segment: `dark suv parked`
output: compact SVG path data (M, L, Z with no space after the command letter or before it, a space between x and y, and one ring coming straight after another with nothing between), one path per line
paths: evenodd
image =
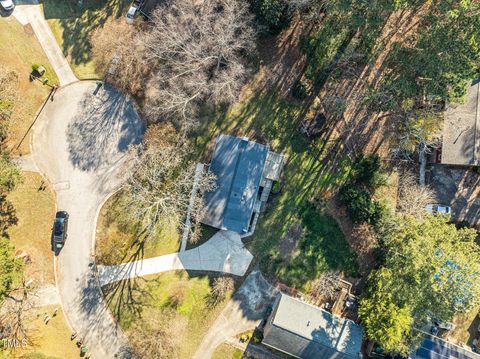
M60 250L64 245L65 241L67 237L68 221L69 216L67 212L63 211L60 211L56 213L53 229L53 242L54 250Z

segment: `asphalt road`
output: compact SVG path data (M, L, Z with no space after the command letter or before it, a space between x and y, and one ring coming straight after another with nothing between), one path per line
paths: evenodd
M124 165L124 155L129 145L139 143L143 134L143 124L130 101L113 89L101 90L94 96L95 82L76 82L58 90L53 101L48 103L37 121L33 130L32 143L33 158L38 168L52 183L56 191L58 210L66 210L70 215L67 241L64 247L58 255L56 265L57 283L64 311L70 323L84 340L95 358L102 359L118 357L129 357L124 350L128 343L124 335L111 316L93 274L92 257L95 237L96 219L102 203L120 184L120 173Z

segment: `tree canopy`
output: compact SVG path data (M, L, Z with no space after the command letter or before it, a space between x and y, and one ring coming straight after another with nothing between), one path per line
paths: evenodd
M411 324L415 321L420 324L433 318L444 321L450 321L457 312L466 312L480 303L480 284L478 278L480 271L480 248L476 243L476 230L467 228L457 229L454 224L450 224L448 216L426 216L423 220L407 215L396 215L391 219L395 222L383 235L383 244L386 252L384 264L368 277L368 287L361 300L360 315L365 325L368 337L380 343L385 350L404 353L409 347L412 336Z
M199 221L203 213L204 204L202 195L207 190L213 189L215 178L213 174L206 171L197 177L197 195L191 203L191 193L195 181L196 163L190 160L191 154L191 148L186 140L180 137L171 124L151 125L146 133L145 146L133 149L130 154L130 159L134 163L128 165L127 179L124 187L127 193L125 208L130 214L132 220L139 223L140 227L139 235L143 240L148 240L162 231L164 227L172 226L177 229L183 228L185 215L190 207L193 224L190 228L190 240L195 241L200 233Z
M14 248L10 241L1 237L0 240L0 304L8 294L17 281L20 279L23 272L23 261L15 257L14 252Z
M394 87L397 94L402 98L412 98L424 96L429 96L446 100L457 100L464 96L466 89L466 81L474 79L478 74L478 60L480 56L480 11L478 3L469 0L465 1L444 0L432 2L426 13L420 21L419 31L413 35L401 46L397 46L391 53L388 59L392 72L387 80L387 84Z
M0 149L0 194L3 193L8 192L14 189L15 187L22 179L21 175L18 169L10 160L8 154L4 152Z

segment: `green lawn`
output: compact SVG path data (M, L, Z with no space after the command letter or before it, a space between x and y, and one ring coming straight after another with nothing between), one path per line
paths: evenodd
M209 306L208 302L212 284L215 274L208 274L196 272L174 271L158 275L154 275L139 279L134 282L126 283L118 283L105 288L107 301L111 311L127 335L135 341L135 332L141 330L137 325L142 325L144 318L155 318L152 322L160 328L168 328L169 336L173 336L176 343L175 355L171 357L186 358L191 358L203 337L226 303L232 293L228 294L227 299L214 307ZM148 333L156 332L156 328L149 328Z
M23 26L12 16L10 17L0 17L0 64L8 68L16 71L18 75L18 87L19 95L14 107L9 130L8 137L4 144L9 150L14 150L15 153L28 154L30 150L29 146L30 138L30 132L27 133L36 113L48 95L50 89L37 81L33 82L29 81L29 74L31 73L33 64L41 64L47 69L45 77L49 79L49 83L53 84L58 83L58 79L43 50L37 40L30 25ZM18 150L16 148L22 139L25 138Z
M109 198L109 199L102 208L97 225L96 240L96 259L99 264L108 265L116 264L173 253L179 250L181 238L177 230L170 225L163 226L162 230L155 239L147 242L139 242L138 227L134 224L129 216L123 212L121 204L122 198L122 191Z
M23 183L19 184L15 190L8 194L8 200L10 200L15 208L18 219L18 225L10 227L9 232L11 240L17 250L21 250L28 253L32 261L26 268L26 274L28 278L34 278L39 286L54 283L53 262L53 253L51 250L51 228L56 209L54 192L39 174L31 172L22 172L23 176ZM45 190L39 191L41 185L46 186Z
M231 345L224 343L219 346L215 351L212 356L212 359L242 359L243 355L243 353L240 349L236 348Z
M110 18L117 18L123 16L131 1L129 0L107 0L103 1L93 0L84 0L81 6L78 1L50 0L44 0L43 5L45 17L49 24L56 39L70 63L76 75L80 79L93 79L98 78L92 60L91 53L90 36L95 29L102 26Z
M285 257L280 256L275 249L270 249L269 271L275 273L277 277L291 286L298 287L318 277L322 272L334 269L343 270L347 276L355 276L357 273L357 267L356 258L345 239L343 234L336 221L329 215L317 209L312 205L307 205L306 208L302 209L299 216L301 225L304 229L303 235L298 242L298 249L296 255Z
M247 239L247 246L255 255L254 261L258 263L264 272L301 289L319 273L328 269L340 269L351 275L357 273L354 258L340 229L334 220L329 216L313 209L309 204L313 198L322 203L322 198L327 195L347 178L350 168L350 160L343 156L341 149L333 148L335 142L323 137L311 142L302 135L298 128L300 123L307 113L308 107L293 104L271 93L262 92L252 94L229 109L219 109L213 114L206 115L203 120L204 126L192 137L199 151L199 158L202 160L218 134L225 133L248 137L255 140L269 144L274 150L282 152L287 160L280 186L280 193L271 197L266 212L261 215L254 235ZM279 246L289 227L298 222L304 227L304 235L299 243L296 255L290 258L281 258Z

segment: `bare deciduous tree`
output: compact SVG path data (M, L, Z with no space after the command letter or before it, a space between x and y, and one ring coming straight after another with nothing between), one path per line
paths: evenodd
M309 294L316 298L321 298L327 300L333 299L335 296L339 288L339 283L340 273L337 271L330 271L322 273L320 277L314 280L310 289Z
M438 148L441 143L441 137L439 133L441 130L441 124L443 123L442 112L432 108L428 108L421 110L407 110L400 114L399 129L397 136L398 147L405 153L413 153L418 145L422 145L427 153L430 153L432 149Z
M114 73L108 75L108 81L114 84L118 87L138 95L143 93L147 74L149 70L148 64L142 57L142 44L139 40L143 35L143 31L138 27L127 25L123 18L118 20L110 20L106 22L104 26L96 29L91 36L92 51L93 57L97 71L103 76L107 75L110 68ZM116 57L118 63L113 63Z
M225 276L220 276L222 277L215 278L213 282L212 290L209 299L209 305L213 307L225 299L228 293L234 289L234 282L233 278Z
M143 317L142 320L137 322L131 332L130 338L135 349L136 354L141 358L158 359L174 359L178 358L178 348L186 326L186 319L173 310L162 310L157 316L153 315L147 317ZM161 316L161 320L157 319Z
M378 244L377 237L378 236L374 229L367 223L358 223L353 226L351 234L351 240L349 240L349 244L357 256L357 261L359 265L359 273L367 275L372 268L374 268L376 263L374 251Z
M417 178L410 172L406 172L400 177L399 188L397 203L397 208L400 212L414 216L421 219L425 214L427 205L436 202L436 198L432 190L426 186L422 188L419 184Z
M11 290L0 304L0 338L6 338L20 342L31 343L32 326L27 319L29 311L34 308L33 299L31 292L33 288L26 283L23 278L21 284L17 287Z
M199 105L206 102L210 103L233 102L237 97L240 89L247 77L248 67L245 58L255 47L255 33L252 26L252 17L249 11L247 2L236 0L205 0L201 1L178 0L167 1L152 14L153 25L143 39L146 60L151 63L154 73L148 85L147 98L148 113L151 119L156 120L160 118L177 118L185 128L192 126Z
M132 150L129 155L127 178L125 186L127 196L124 206L134 219L141 224L141 234L146 241L158 233L162 225L169 225L181 229L184 225L183 221L189 207L191 194L195 178L195 172L196 164L188 159L190 154L188 145L184 140L174 145L138 147ZM197 197L191 208L193 224L198 226L203 206L202 196L204 192L214 188L215 176L211 173L204 171L197 180Z
M182 140L181 136L170 122L166 120L166 122L157 123L149 125L145 133L144 137L144 141L145 145L149 148L161 148L161 149L174 147L178 142Z

